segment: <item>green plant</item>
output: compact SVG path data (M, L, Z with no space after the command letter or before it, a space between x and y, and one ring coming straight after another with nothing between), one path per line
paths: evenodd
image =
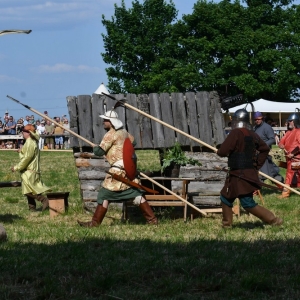
M176 142L173 147L170 148L164 151L163 155L161 171L164 171L165 169L173 164L177 165L184 166L188 164L201 166L201 163L197 160L196 159L187 157L183 150L182 150L180 142Z

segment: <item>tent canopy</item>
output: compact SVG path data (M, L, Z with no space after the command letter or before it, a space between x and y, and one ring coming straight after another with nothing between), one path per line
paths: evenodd
M300 102L276 102L268 100L262 99L257 100L252 102L254 106L254 111L257 111L269 113L275 112L277 113L281 112L284 113L284 112L288 113L297 111L297 107L300 111ZM249 104L243 104L229 109L229 113L234 113L236 110L246 108L247 111L250 112L252 111L252 106Z

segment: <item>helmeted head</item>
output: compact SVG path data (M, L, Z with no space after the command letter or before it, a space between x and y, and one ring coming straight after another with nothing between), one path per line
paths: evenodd
M294 127L299 128L300 128L300 118L298 113L293 113L291 114L290 114L287 120L288 124L288 129L293 129Z
M99 117L110 121L113 126L113 127L117 130L124 126L123 125L122 121L118 118L118 114L113 110L109 110L103 115L99 115Z
M249 114L246 109L239 109L233 114L231 125L232 129L239 128L246 128L250 130L252 129L250 122L250 119Z

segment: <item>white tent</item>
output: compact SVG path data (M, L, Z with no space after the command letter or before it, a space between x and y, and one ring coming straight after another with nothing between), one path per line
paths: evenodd
M254 111L259 111L263 113L264 114L269 113L273 119L277 122L280 127L284 124L290 113L298 111L298 108L300 111L300 102L276 102L268 100L262 99L258 99L260 100L253 101ZM251 104L243 104L229 109L229 113L231 114L235 112L236 110L241 109L245 109L249 112L252 113L252 108ZM225 117L225 122L229 121L228 117Z
M97 94L101 95L102 93L109 94L110 94L107 89L103 83L100 84L100 85L94 93L95 94Z
M280 112L285 113L289 113L297 111L297 107L300 111L300 102L276 102L268 100L262 99L257 100L252 102L254 106L254 111L258 111L268 113L273 113L271 112L278 113ZM248 112L252 112L252 107L249 103L247 106L244 104L229 109L229 112L232 113L239 109L246 108Z

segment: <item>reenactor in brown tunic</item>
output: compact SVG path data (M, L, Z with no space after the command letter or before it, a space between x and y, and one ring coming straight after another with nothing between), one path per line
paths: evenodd
M283 220L275 216L272 212L256 203L253 198L253 194L262 187L261 186L258 175L258 171L264 163L270 150L269 146L252 130L248 112L244 109L239 109L234 114L232 122L232 130L218 149L217 154L222 157L228 157L228 172L224 187L222 188L220 198L222 205L223 220L222 221L223 227L231 227L233 219L232 209L234 200L239 197L242 206L246 211L254 215L266 223L272 225L281 225Z

